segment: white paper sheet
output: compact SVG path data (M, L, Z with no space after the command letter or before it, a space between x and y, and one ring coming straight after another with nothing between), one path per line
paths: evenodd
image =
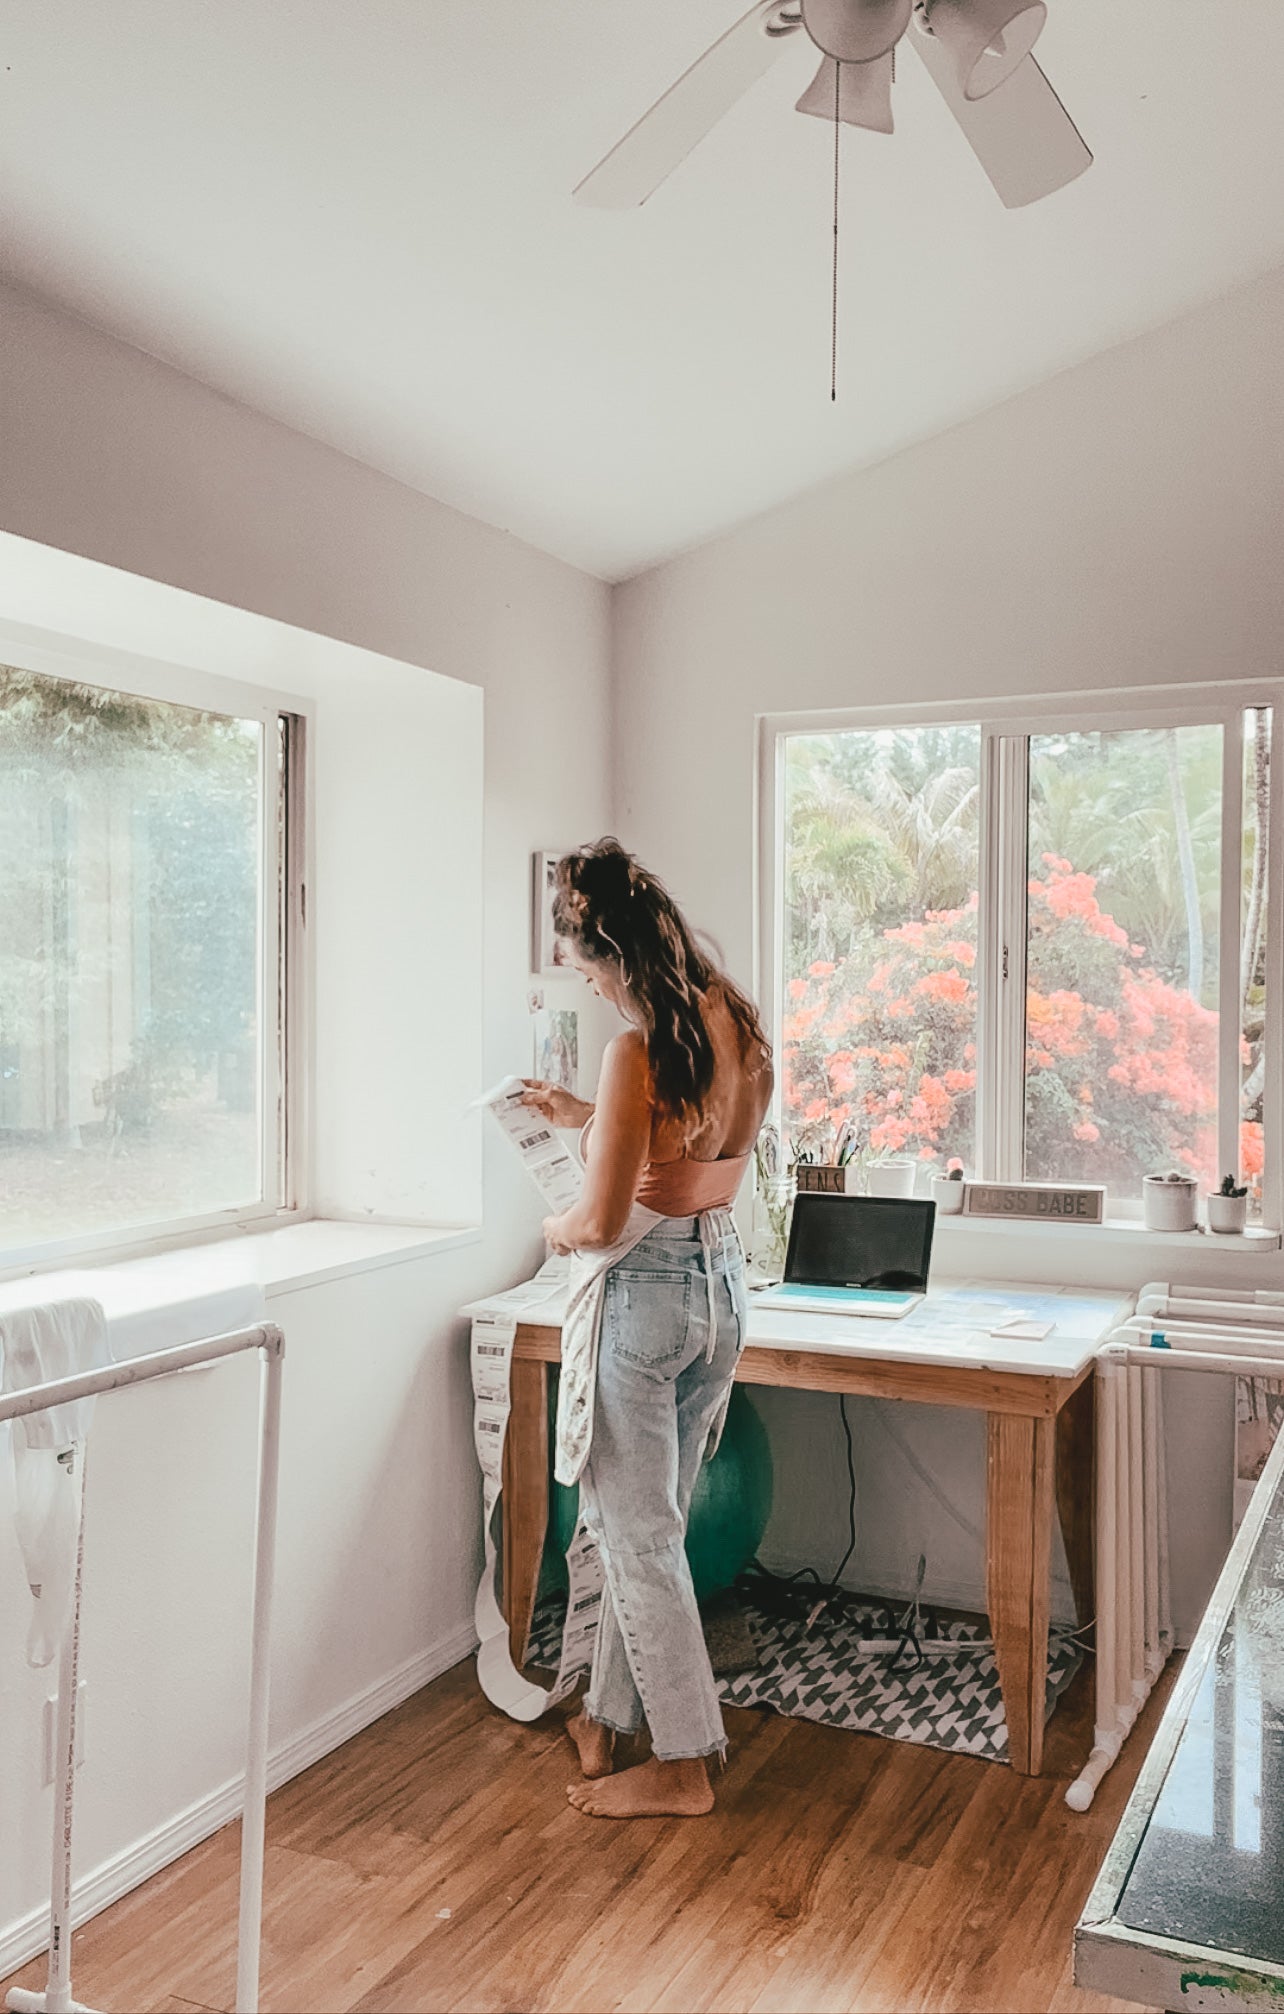
M509 1075L474 1103L490 1111L512 1144L552 1212L567 1210L579 1198L583 1183L583 1169L558 1133L524 1102L524 1087L521 1078Z
M475 1602L475 1626L479 1641L476 1666L484 1696L512 1718L529 1723L568 1696L591 1663L602 1596L603 1576L598 1548L580 1520L567 1551L569 1589L567 1619L558 1671L551 1691L527 1679L511 1661L508 1626L496 1597L497 1532L502 1503L503 1454L510 1409L511 1360L521 1310L489 1308L473 1318L470 1355L474 1402L474 1437L483 1479L484 1527L484 1567Z

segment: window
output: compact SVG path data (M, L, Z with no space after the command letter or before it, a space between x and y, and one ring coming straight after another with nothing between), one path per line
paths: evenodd
M1139 1215L1144 1176L1176 1167L1212 1187L1228 1172L1249 1184L1252 1217L1275 1225L1280 992L1268 894L1280 842L1279 765L1272 752L1279 712L1251 689L1115 715L1068 706L1046 713L890 725L884 711L850 724L768 725L771 964L781 1055L781 1117L794 1149L828 1156L844 1128L862 1158L908 1157L941 1171L953 1156L982 1179L1105 1183L1111 1216Z
M977 942L982 738L976 725L787 736L784 742L784 891L782 1073L785 1121L796 1148L825 1155L840 1129L851 1128L864 1155L974 1160L977 1065Z
M11 667L0 671L0 1263L271 1214L286 1204L286 924L293 854L288 792L298 723L272 707L234 715Z

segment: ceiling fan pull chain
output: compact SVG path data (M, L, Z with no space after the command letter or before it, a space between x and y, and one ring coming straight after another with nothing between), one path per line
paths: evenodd
M838 319L839 223L839 161L841 61L836 60L834 65L835 77L834 122L832 284L831 307L831 402L836 402L837 337Z

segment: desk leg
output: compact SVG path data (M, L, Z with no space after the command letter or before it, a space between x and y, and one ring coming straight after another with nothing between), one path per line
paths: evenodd
M1011 1765L1021 1774L1038 1775L1041 1768L1045 1714L1053 1480L1054 1420L993 1413L988 1415L987 1478L987 1578L989 1614L1005 1708Z
M1057 1506L1079 1626L1086 1627L1094 1618L1095 1550L1095 1378L1089 1374L1057 1415L1055 1461Z
M543 1361L513 1358L510 1379L510 1409L503 1463L502 1544L504 1611L509 1624L510 1654L517 1669L524 1667L540 1571L549 1507L548 1468L548 1366Z

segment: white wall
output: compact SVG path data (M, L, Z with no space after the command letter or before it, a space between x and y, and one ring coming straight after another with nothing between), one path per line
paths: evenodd
M122 601L103 577L101 640L172 658L200 595L480 686L485 694L484 979L480 1061L488 1080L526 1061L530 852L596 835L608 824L608 591L598 583L225 400L152 361L18 295L0 290L0 529L158 582L147 635L114 631ZM475 1247L299 1291L272 1304L289 1337L274 1741L291 1741L357 1696L461 1654L469 1633L480 1524L460 1303L522 1276L538 1253L538 1209L521 1174L492 1142L484 1158L485 1232ZM252 1447L249 1378L239 1367L154 1388L103 1426L90 1471L91 1579L87 1625L90 1761L83 1780L83 1867L123 1853L225 1782L237 1765L243 1683L241 1624L249 1565L244 1491ZM21 1665L25 1620L6 1560L0 1626L0 1773L7 1812L33 1803L33 1716L45 1685ZM10 1822L0 1834L0 1933L41 1902L44 1833ZM126 1532L148 1536L144 1558L126 1556ZM208 610L209 635L228 636L224 610ZM424 862L425 873L451 874L450 856ZM436 982L453 983L448 946Z
M752 979L755 719L773 711L1059 692L1278 674L1284 654L1284 573L1279 560L1279 499L1284 473L1284 275L1276 274L1167 328L1096 359L881 466L825 486L615 591L617 811L624 833L724 945L734 970ZM857 1584L906 1588L922 1543L940 1598L980 1597L980 1549L938 1509L867 1409L861 1431L862 1533ZM778 1462L777 1510L769 1538L776 1557L833 1567L845 1547L846 1480L836 1405L799 1395L770 1395ZM1175 1393L1169 1454L1189 1486L1174 1494L1177 1617L1189 1629L1230 1526L1228 1397ZM983 1524L979 1425L899 1409L895 1420L971 1523ZM1009 1278L1054 1279L1062 1248L1031 1238L1002 1269ZM1077 1266L1080 1279L1134 1285L1156 1265L1131 1254ZM960 1270L996 1273L996 1240L940 1243ZM1256 1284L1284 1283L1279 1256L1253 1263ZM1194 1278L1198 1253L1170 1271Z

